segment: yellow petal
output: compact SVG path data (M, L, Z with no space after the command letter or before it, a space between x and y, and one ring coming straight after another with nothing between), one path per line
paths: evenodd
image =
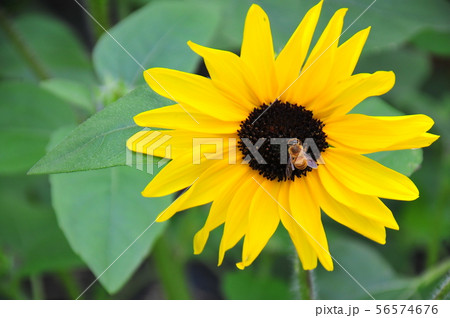
M304 66L298 78L280 99L285 100L299 105L306 106L319 95L320 92L325 89L333 67L339 37L341 33L343 22L347 9L340 9L335 13L313 49Z
M169 131L145 130L137 133L127 140L127 148L138 153L142 153L153 156L158 157L171 159L182 154L191 146L192 148L192 141L190 142L185 138L173 138L173 132Z
M408 140L404 140L393 145L388 149L390 150L398 149L419 148L427 147L430 145L440 138L440 136L429 133L424 133L422 134L414 137Z
M253 4L248 11L245 23L241 53L241 57L256 78L256 94L260 99L260 104L264 103L269 104L275 100L277 91L277 87L274 63L274 53L269 18L259 5Z
M218 267L222 264L225 252L235 246L238 242L246 233L248 225L249 208L253 198L252 194L256 192L259 186L253 179L257 174L254 170L249 170L249 172L244 176L242 185L237 188L234 196L229 203L222 237L219 250L219 254Z
M256 79L243 61L235 54L231 52L204 47L189 41L188 44L194 52L203 57L204 61L214 85L220 90L227 93L228 97L243 106L250 111L256 106L260 106L260 101L255 92L254 86L256 81Z
M202 229L198 231L194 237L194 254L199 254L202 252L209 237L209 233L214 229L224 223L226 218L229 205L230 202L236 194L236 190L237 186L232 186L234 187L230 187L221 193L217 195L213 202L209 213L206 221Z
M352 76L348 78L337 83L332 84L326 87L314 100L309 103L308 108L313 110L314 114L317 118L326 119L334 110L334 108L330 108L334 101L344 92L364 80L370 77L371 74L361 73Z
M168 219L179 211L182 211L192 207L203 205L213 201L222 193L231 188L235 188L239 181L248 171L249 167L241 165L229 165L227 160L223 160L214 164L203 172L187 191L176 200L173 203L168 209L159 215L157 221L162 222ZM207 160L206 162L213 161L211 160Z
M250 265L260 253L268 241L275 231L279 223L278 204L276 200L278 196L280 183L275 181L270 181L261 177L253 179L259 186L253 197L250 207L248 218L248 227L243 246L242 258L242 262L237 264L238 269L242 269Z
M153 179L142 192L143 197L161 197L178 191L190 186L204 171L216 163L217 165L217 160L205 160L200 163L202 164L192 165L192 153L187 153L182 156L178 157L167 164Z
M134 117L134 120L137 125L145 127L151 127L175 129L179 129L217 134L224 133L235 133L239 128L240 122L223 121L199 112L195 109L183 107L177 104L140 113Z
M140 153L151 154L151 149L149 149L154 143L157 147L160 145L171 139L171 136L165 134L160 131L148 130L143 130L138 132L129 138L126 143L127 148L132 151ZM167 157L171 159L171 156Z
M289 189L292 183L290 182L283 182L281 185L280 192L278 197L279 207L279 213L282 224L286 228L295 247L302 264L303 270L309 270L313 269L317 267L317 255L314 249L308 240L307 235L304 231L286 211L292 211L289 200L290 195L290 191Z
M348 188L358 193L385 198L397 200L413 200L417 198L419 194L418 190L414 184L409 178L366 157L336 148L328 148L323 154L323 158L325 162L322 169L325 169Z
M328 112L326 116L341 116L346 114L354 108L358 104L367 98L373 96L378 96L386 93L394 86L395 80L395 74L392 72L378 71L368 76L365 74L358 74L351 77L348 81L352 82L352 86L348 86L345 82L341 85L345 88L340 90L339 86L335 87L337 92L332 95L338 95L334 100L330 102L328 106L324 107ZM353 77L357 75L359 80L355 82Z
M369 27L365 29L360 31L354 35L352 37L337 48L335 62L333 66L331 79L334 83L345 79L351 76L355 68L358 61L363 48L368 36L371 28ZM332 84L329 81L328 85Z
M218 151L215 144L205 144L209 141L217 140L223 143L222 150L224 149L231 150L227 147L229 143L229 138L236 139L236 135L217 135L195 132L179 130L145 130L137 133L127 140L127 147L132 151L157 157L173 159L188 154L193 158L194 153L198 153L201 157L206 153L214 153ZM198 144L194 141L199 140ZM199 141L203 139L203 143Z
M312 179L308 174L307 182L310 188L314 189L314 194L326 214L336 221L362 235L381 244L385 244L386 238L385 228L382 224L377 222L358 213L359 210L363 210L369 206L365 205L359 207L351 208L338 202L330 194L320 183L318 178L313 177ZM314 170L312 173L316 173Z
M414 137L422 135L433 126L434 122L431 118L425 115L393 116L369 116L358 114L350 114L338 118L334 117L325 123L324 131L328 136L327 140L335 147L341 147L345 149L359 153L369 153L381 151L402 149L407 148L418 148L422 146L424 141L427 143L434 138L418 138L416 143ZM409 140L409 144L404 142Z
M322 0L318 4L309 10L275 61L275 66L279 87L279 95L292 84L296 80L299 75L308 51L312 37L318 21L323 2Z
M243 107L227 98L215 87L210 79L197 75L168 69L158 68L153 68L144 72L144 78L152 89L160 95L170 99L183 106L196 109L197 111L224 121L241 121L247 117L248 111Z
M376 197L357 193L347 188L340 182L321 164L316 171L310 172L319 174L320 181L327 193L337 201L348 207L352 208L364 217L369 218L382 224L387 227L398 230L398 225L390 210L386 207L382 201Z
M320 261L324 268L330 271L333 270L333 264L324 229L321 220L320 207L312 192L316 190L308 185L305 180L310 178L309 174L306 178L302 178L293 182L290 188L290 202L291 212L287 214L299 225L306 234L307 239L314 249Z

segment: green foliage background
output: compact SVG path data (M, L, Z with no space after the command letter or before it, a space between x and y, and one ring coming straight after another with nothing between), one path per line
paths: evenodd
M202 255L192 255L192 238L206 218L209 206L195 208L179 214L169 222L151 225L157 214L170 204L174 197L145 199L139 194L153 176L126 165L125 141L138 130L131 117L142 111L167 105L168 101L152 92L143 81L142 68L163 67L204 74L200 59L185 45L188 40L207 46L239 52L244 20L251 1L151 0L88 0L80 2L109 34L73 1L56 2L2 1L0 18L0 299L76 299L89 287L82 299L295 299L299 297L294 250L284 229L279 229L254 265L241 272L234 265L240 255L239 247L232 250L221 267L216 266L221 229L214 232ZM315 35L322 30L334 11L342 7L349 7L342 41L371 24L372 30L356 72L392 70L397 74L396 87L382 98L370 98L357 107L354 112L377 115L427 114L437 122L431 131L442 136L430 149L376 153L372 158L411 177L420 189L421 197L413 202L387 202L398 220L400 231L388 231L387 245L380 246L327 219L325 225L332 255L377 299L432 299L450 272L450 22L450 2L443 0L378 0L365 12L372 0L327 0ZM279 52L307 10L317 2L311 0L255 1L268 13L273 31L275 50ZM365 299L369 297L338 265L335 271L315 270L316 297L320 299ZM156 174L159 169L157 159L145 158L144 164L151 166ZM100 274L100 280L90 286Z

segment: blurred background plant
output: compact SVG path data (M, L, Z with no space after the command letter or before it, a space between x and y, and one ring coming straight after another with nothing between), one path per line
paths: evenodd
M0 7L0 196L0 299L75 299L101 274L101 278L82 295L82 299L294 299L301 296L293 272L297 266L293 248L284 229L279 229L255 264L244 271L237 270L234 264L240 258L240 248L232 249L221 268L216 266L221 229L215 230L202 256L192 254L192 237L206 219L208 206L181 213L170 222L153 225L119 258L122 252L146 229L173 198L142 199L140 192L153 176L126 164L125 140L140 129L133 124L132 116L144 110L168 105L168 101L156 95L143 83L142 68L165 67L207 75L201 60L186 45L187 39L207 46L239 52L244 19L251 1L149 0L41 0L5 0ZM450 269L450 9L450 2L443 0L378 0L354 24L349 26L373 1L365 0L326 1L316 35L336 9L349 7L345 25L350 27L340 41L371 24L372 30L356 72L394 70L397 76L396 87L382 98L371 98L360 105L356 112L384 115L424 113L437 121L432 132L442 136L431 148L380 153L370 156L394 169L411 176L422 193L415 202L387 202L400 224L400 231L388 231L387 245L380 246L329 220L324 220L333 257L377 299L425 299L450 297L442 288ZM257 0L270 16L276 49L278 53L307 10L317 0ZM338 265L335 271L315 270L315 295L321 299L365 299L369 297ZM156 174L158 167L152 158L145 158Z

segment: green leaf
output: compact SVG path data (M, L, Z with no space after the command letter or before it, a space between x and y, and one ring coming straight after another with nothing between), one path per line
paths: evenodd
M232 300L281 300L292 299L292 295L288 284L284 281L278 278L267 275L256 275L251 269L247 269L244 271L240 271L230 272L226 274L222 285L222 289L227 299Z
M423 153L422 149L405 149L407 150L388 151L380 152L366 155L368 157L377 161L385 166L403 174L407 176L411 175L420 167L423 160Z
M38 201L30 200L30 196L34 197L39 189L48 185L46 178L34 177L32 183L29 176L18 179L2 178L0 182L0 229L0 247L14 258L13 275L22 276L31 275L65 269L70 269L83 266L82 261L72 251L56 222L56 218L53 211L49 205Z
M77 252L97 277L101 276L99 280L110 293L115 293L124 285L148 253L159 236L166 227L167 223L154 223L156 217L171 201L171 197L153 198L144 198L140 193L151 179L150 175L138 170L127 167L118 167L101 170L77 172L49 176L52 190L52 202L55 209L59 224L73 249ZM71 127L63 127L54 133L48 147L50 151L57 145L59 141L70 133Z
M432 299L444 280L450 270L450 259L448 259L430 268L417 277L396 279L391 282L386 284L382 289L374 290L377 299L405 299L428 300Z
M369 244L339 236L331 231L327 231L327 236L329 236L330 251L335 260L335 267L334 271L328 272L321 267L317 269L316 282L317 282L319 299L370 299L370 297L358 284L358 283L377 299L381 299L387 295L387 290L403 290L407 284L402 280L398 278L396 274L386 260ZM351 274L357 282L355 282L349 274Z
M126 145L127 139L142 129L134 124L133 117L137 114L146 110L157 108L165 105L165 102L147 87L140 87L90 118L73 130L72 133L63 140L34 166L28 173L32 174L55 173L89 170L125 165L127 152Z
M330 244L330 251L335 260L335 270L331 272L326 271L322 268L317 269L316 281L318 289L319 299L370 299L370 296L362 289L365 288L376 300L387 299L430 299L431 292L450 269L450 260L447 260L429 269L419 276L413 277L402 277L397 274L379 252L370 245L366 243L345 237L332 231L328 230L327 234Z
M104 287L111 293L117 292L126 282L150 251L152 245L165 228L166 223L153 223L156 217L171 201L169 197L157 198L144 198L140 193L151 179L150 175L129 167L117 167L106 169L54 175L50 176L52 188L52 199L59 223L73 249L82 258L97 277L103 273L99 280ZM129 246L129 249L121 255Z
M24 43L31 51L34 56L47 71L51 76L68 79L86 82L93 82L94 79L91 65L87 54L82 45L70 29L63 23L58 20L46 15L30 14L26 14L14 19L14 27L20 34ZM0 76L8 78L37 80L36 75L32 73L25 60L0 29L0 60Z
M429 267L438 262L442 255L448 255L445 243L449 239L450 217L450 207L448 194L450 190L450 184L448 176L450 175L450 158L437 156L434 151L427 153L427 159L424 163L422 168L414 175L414 182L418 185L420 192L420 197L413 202L408 202L398 214L397 220L401 227L402 234L396 239L397 245L393 247L393 252L400 250L407 258L418 251L423 251L425 256L420 260L419 265ZM410 271L414 269L413 264L409 264L402 267L404 268L413 267Z
M441 32L434 30L425 30L412 39L412 43L417 47L425 50L437 55L446 56L450 56L450 33L448 30L445 32Z
M433 267L429 269L419 277L416 280L415 286L417 286L418 292L422 299L432 299L436 296L439 291L442 291L441 297L443 297L439 299L443 299L450 300L450 293L448 285L450 276L450 258L447 258L440 263ZM447 285L446 289L442 290L445 284Z
M45 154L45 148L50 138L51 133L57 128L68 124L75 123L75 115L68 104L34 84L27 83L4 82L0 84L0 142L2 145L2 150L0 153L0 173L4 174L19 173L27 171L35 162Z
M363 114L371 116L400 116L405 114L399 110L394 108L382 99L378 97L372 97L368 98L356 106L350 113Z
M364 55L359 61L355 73L372 73L379 70L394 71L396 77L396 81L395 85L384 97L395 105L399 104L410 96L421 89L421 87L430 75L431 71L431 60L426 54L417 50L413 50L406 48L390 50L379 52L374 52Z
M95 107L92 94L89 87L85 84L80 82L59 78L52 78L54 79L45 80L40 83L41 87L69 103L83 110L88 112L88 114L93 114L95 111Z
M375 2L372 0L345 0L328 2L331 12L343 7L349 8L344 27L344 30L363 13L366 8L367 10L350 28L343 38L343 40L348 38L359 30L372 25L371 33L365 47L365 51L379 51L383 49L398 47L403 44L414 35L423 30L428 28L444 30L450 30L450 21L448 18L448 13L450 9L450 4L444 0L434 0L432 4L430 2L421 0L409 0L406 5L404 0L378 0ZM373 3L369 9L368 7Z
M417 33L426 28L442 30L450 30L450 23L448 17L450 6L445 0L435 0L431 5L428 1L418 0L409 0L406 5L404 0L380 0L376 1L370 0L344 0L340 1L325 1L315 38L316 40L320 32L325 26L335 11L341 8L349 8L345 21L344 28L350 27L342 36L340 43L347 39L354 33L372 25L371 33L363 52L376 51L400 46ZM309 8L317 4L319 0L307 0L303 1L293 0L280 1L274 0L262 0L257 3L266 11L269 17L273 34L275 52L279 52L285 44ZM241 43L245 16L250 5L248 1L231 0L226 2L222 14L221 28L215 38L214 46L219 48L238 49Z
M369 154L366 156L375 160L384 165L405 175L409 176L420 167L423 159L423 153L422 149L404 149L406 150L388 151ZM392 107L381 99L377 97L373 97L367 99L355 107L352 111L352 113L359 113L374 116L396 116L403 115L403 113Z
M144 70L153 67L162 67L176 69L188 72L194 71L200 58L188 48L186 42L190 40L202 44L208 44L218 24L218 13L217 6L207 3L195 7L188 3L174 2L166 2L162 3L151 3L131 15L110 30L111 36L104 34L94 49L94 66L101 79L105 82L112 79L122 79L131 87L144 83L142 74Z

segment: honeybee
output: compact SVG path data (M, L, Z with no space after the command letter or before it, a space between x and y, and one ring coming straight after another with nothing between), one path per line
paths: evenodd
M300 140L296 138L291 138L293 139L288 140L288 145L289 161L286 166L286 178L288 179L291 177L292 173L295 169L304 170L308 167L315 169L317 169L318 166L315 160L307 153L308 145L303 146Z

